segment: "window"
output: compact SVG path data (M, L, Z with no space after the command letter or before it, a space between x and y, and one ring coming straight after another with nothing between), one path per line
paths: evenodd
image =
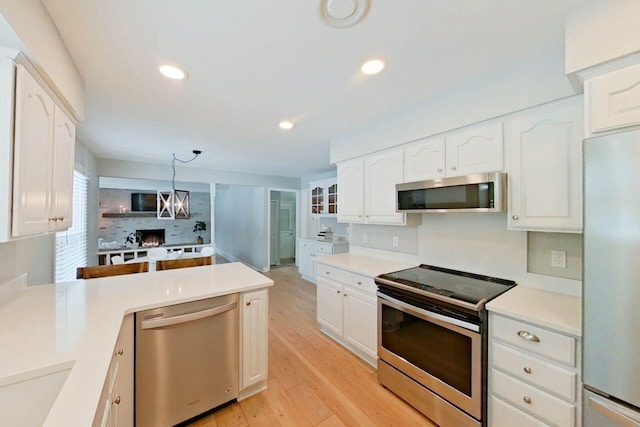
M87 219L88 185L88 178L74 170L73 203L73 220L72 227L67 230L56 233L55 242L55 283L71 281L76 279L76 268L87 265Z

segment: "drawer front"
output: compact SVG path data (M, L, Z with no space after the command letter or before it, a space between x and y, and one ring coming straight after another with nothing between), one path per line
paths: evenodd
M315 251L320 253L327 254L332 254L333 252L333 246L329 244L316 243L315 242L313 247Z
M491 369L491 375L492 393L511 403L513 405L532 414L537 418L545 420L558 427L574 427L576 418L576 406L563 401L562 400L493 369Z
M523 349L560 362L570 366L576 366L576 342L575 338L541 328L522 322L495 315L492 316L491 330L492 338L501 340Z
M492 343L491 362L493 366L536 386L544 388L558 395L571 401L576 401L577 376L576 373L543 361L496 343Z
M549 425L519 410L494 396L490 396L490 423L491 427L511 427L515 426L520 427L549 427Z
M375 294L377 287L373 279L351 272L320 264L317 264L317 277L323 277L337 281L346 285L352 286L364 292Z
M306 240L300 240L300 246L305 249L313 250L314 248L314 242L313 242Z

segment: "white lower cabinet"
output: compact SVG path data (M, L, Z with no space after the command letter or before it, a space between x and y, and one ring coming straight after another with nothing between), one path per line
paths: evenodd
M321 326L322 331L340 343L373 366L377 366L377 307L376 286L372 278L366 277L356 273L332 267L319 263L318 268L317 291L317 319Z
M240 392L239 401L266 388L266 382L268 374L268 289L259 290L243 293L241 299L242 306L241 311L240 329L241 333L240 340L241 345L240 358Z
M348 244L336 244L308 239L299 239L299 260L298 265L299 271L303 279L316 283L316 257L324 255L328 255L348 252Z
M134 425L134 320L133 315L127 315L124 319L112 357L107 376L100 399L93 425L95 427L128 427Z
M493 427L536 426L575 427L580 425L580 342L578 338L534 324L496 314L490 312L489 377L489 425Z

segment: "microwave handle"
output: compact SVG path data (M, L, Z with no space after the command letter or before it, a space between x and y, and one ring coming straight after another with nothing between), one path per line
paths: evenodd
M411 305L389 296L380 292L377 292L377 296L382 299L390 302L409 312L414 312L419 314L424 317L434 319L469 330L476 332L480 332L480 326L467 322L425 310L415 306Z

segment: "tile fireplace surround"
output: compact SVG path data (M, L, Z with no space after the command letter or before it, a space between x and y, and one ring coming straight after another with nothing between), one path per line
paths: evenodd
M146 212L142 213L140 217L136 217L136 212L120 217L103 217L102 213L119 213L121 205L129 214L131 210L131 192L148 192L150 191L110 189L100 189L99 195L100 205L99 209L100 213L98 235L106 242L116 241L123 244L129 234L138 230L146 230L165 229L165 244L182 244L191 243L195 244L198 233L192 232L196 221L205 221L207 225L207 231L202 232L202 236L205 243L209 243L211 239L211 202L209 193L195 192L190 192L190 204L191 214L189 219L165 220L160 220Z

